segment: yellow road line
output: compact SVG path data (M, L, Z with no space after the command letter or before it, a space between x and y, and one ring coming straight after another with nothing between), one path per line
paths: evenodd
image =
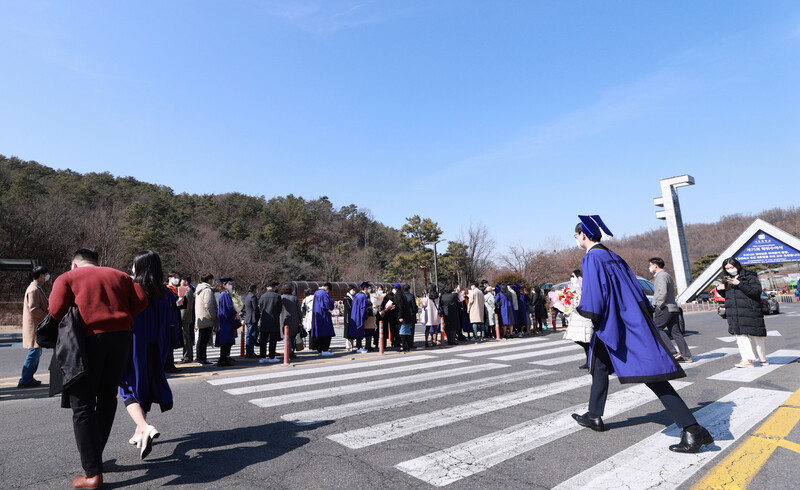
M780 446L800 454L800 445L784 439L800 421L800 390L798 390L761 425L749 438L744 441L730 454L713 468L698 482L691 488L695 490L723 490L746 489L775 450Z

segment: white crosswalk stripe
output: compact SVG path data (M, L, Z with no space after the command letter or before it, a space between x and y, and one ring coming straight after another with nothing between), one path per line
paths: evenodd
M748 382L753 381L799 358L800 356L800 350L777 350L766 357L770 364L766 366L761 366L741 368L733 368L709 377L708 379L717 380Z
M424 369L428 370L441 367L464 363L469 361L457 359L447 359L420 364L415 364L382 369L322 377L305 379L302 384L303 387L321 384L325 384L346 381L359 380L364 378L403 373L409 371ZM225 390L228 394L238 395L278 390L297 387L297 382L293 380L289 381L229 389Z
M716 448L710 451L706 448L695 454L683 454L665 451L664 448L679 441L681 429L673 425L637 443L555 487L559 490L584 489L634 488L639 489L671 489L680 485L744 434L758 422L782 404L792 392L750 388L738 389L696 412L695 416L699 424L707 428L715 439Z
M591 385L591 376L583 376L550 384L539 386L486 399L483 399L453 407L391 421L386 423L361 428L347 432L328 436L328 438L352 449L356 449L384 442L432 428L438 427L465 420L483 414L511 407L581 387Z
M508 355L489 358L492 360L503 361L509 361L534 357L542 357L551 354L577 350L581 351L582 347L570 341L569 345L547 349Z
M307 391L293 394L249 400L254 404L261 407L269 407L301 402L375 390L418 383L425 381L438 380L450 377L468 375L489 370L510 367L505 364L490 363L486 364L458 367L457 369L445 370L406 376L398 379L378 380L359 384L331 387L319 390Z
M359 415L370 412L412 404L461 393L478 390L490 387L495 387L514 382L518 382L555 373L552 371L535 369L524 372L518 372L501 375L492 375L488 377L457 383L379 398L360 401L342 405L327 406L317 409L283 415L282 419L293 422L298 425L307 425L328 420L335 420L349 416Z
M525 345L518 345L521 343L517 341L506 343L502 347L497 344L492 345L497 348L458 354L457 355L461 357L476 357L496 355L541 348L547 346L557 345L574 344L572 341L564 340L530 339L525 342Z
M502 462L582 429L571 417L571 413L585 411L586 404L581 404L529 421L524 422L446 449L438 451L398 464L396 468L432 485L437 486L447 485L490 468ZM655 395L645 385L638 385L609 395L604 419L608 419L656 399ZM672 382L673 387L678 390L692 384L684 382Z

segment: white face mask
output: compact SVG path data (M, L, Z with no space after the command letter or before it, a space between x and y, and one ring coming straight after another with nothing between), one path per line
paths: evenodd
M654 275L656 271L655 267L651 266L649 268L650 273Z
M172 278L171 280L171 284L175 286L178 286L180 283L180 279L178 278Z
M227 287L226 288L229 293L233 292L233 285L229 284L225 286Z
M570 284L573 285L573 286L578 284L578 278L574 276L573 275L570 279Z
M133 265L131 270L132 276L135 276L136 275L135 266L134 267Z
M396 288L393 288L392 291L393 294L396 294L397 292Z
M736 276L738 272L739 271L735 268L731 269L727 269L726 267L726 271L729 275L734 276Z
M575 239L577 247L582 249L583 247L579 238L576 237Z
M45 277L45 281L49 281L51 277L50 274L46 274Z

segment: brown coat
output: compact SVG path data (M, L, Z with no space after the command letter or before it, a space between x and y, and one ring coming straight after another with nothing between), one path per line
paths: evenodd
M22 327L23 339L23 348L38 348L39 346L36 342L36 326L47 316L49 303L47 297L42 288L40 288L34 279L28 287L25 293L23 305L23 323Z
M470 323L484 323L485 299L484 293L479 288L469 289L468 296L468 310L470 319Z

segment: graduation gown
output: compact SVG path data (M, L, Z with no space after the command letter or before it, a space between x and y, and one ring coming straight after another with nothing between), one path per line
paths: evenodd
M223 291L220 295L218 313L218 317L219 325L217 335L217 341L220 345L233 344L235 339L236 320L235 317L237 313L230 295L227 291Z
M581 301L577 309L578 313L592 320L595 327L590 349L590 371L594 368L594 346L598 339L605 344L613 367L621 383L665 381L686 376L683 371L664 346L650 314L650 305L635 275L622 258L602 245L597 245L588 251L582 261L583 281Z
M349 334L351 338L362 339L365 335L365 327L366 319L370 314L372 305L369 297L364 292L359 292L354 296L350 313L349 322Z
M321 289L314 293L311 336L319 338L330 337L335 336L331 315L331 311L334 307L334 303L328 293Z
M173 398L164 369L167 359L172 356L171 333L174 327L179 324L179 313L175 306L177 296L165 287L163 298L150 298L146 309L134 317L132 331L131 354L119 384L119 394L125 402L132 398L141 405L145 412L149 412L153 403L158 403L162 412L169 410L173 405Z
M511 301L503 292L498 290L495 296L495 309L497 313L500 326L509 326L513 325L514 318L513 317L513 306Z

